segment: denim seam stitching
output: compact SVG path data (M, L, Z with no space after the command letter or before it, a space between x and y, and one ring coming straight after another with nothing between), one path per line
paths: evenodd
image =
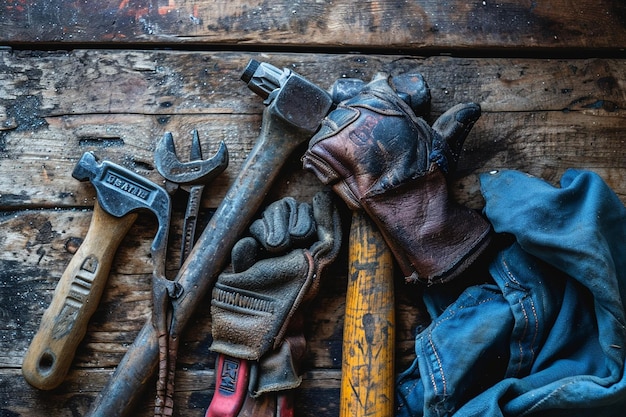
M436 366L442 382L442 395L444 398L447 394L447 381L440 356L437 351L432 336L432 330L429 330L427 337L429 347L436 360ZM456 311L451 310L447 315L436 322L436 326L440 325L444 322L453 319L456 315ZM435 377L435 373L431 371L429 377L431 384L436 395L439 395L438 385ZM473 306L475 306L495 300L496 296L476 302ZM461 309L465 307L458 307ZM426 357L430 355L425 355Z
M529 347L530 355L530 362L534 362L535 353L534 344L535 346L539 331L539 321L534 303L531 297L521 297L517 300L524 318L524 327L522 333L516 340L519 353L519 358L517 362L517 368L516 373L518 376L521 372L523 367L526 350L524 349L523 342L529 338L532 339ZM524 288L515 277L511 271L506 260L504 259L502 263L506 274L510 281L522 288ZM530 333L531 321L525 303L529 303L528 307L530 308L534 322L534 331L530 337Z
M447 383L446 378L441 361L440 357L436 349L433 341L431 335L433 334L429 332L428 342L436 361L440 376L442 384L442 395L444 398L447 393ZM437 383L435 382L434 371L431 375L431 380L436 395L438 395Z

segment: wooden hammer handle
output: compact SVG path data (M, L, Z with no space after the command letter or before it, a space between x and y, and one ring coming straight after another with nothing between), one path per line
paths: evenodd
M394 416L394 356L395 326L393 264L393 257L377 228L364 212L354 211L349 238L349 270L343 340L342 376L340 398L340 417L361 417L366 416L389 417Z
M104 211L96 201L88 232L82 244L72 258L56 287L51 304L44 312L40 326L29 347L22 365L22 372L27 382L39 389L48 390L55 388L64 380L75 354L76 348L85 335L88 322L98 305L108 277L114 255L120 243L136 219L137 213L131 213L119 218L112 216Z

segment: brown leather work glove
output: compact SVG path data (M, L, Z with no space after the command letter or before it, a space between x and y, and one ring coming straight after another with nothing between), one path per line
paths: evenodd
M446 175L455 168L463 142L480 114L480 107L473 103L457 105L446 112L431 126L415 114L390 86L386 75L380 73L354 97L344 101L326 117L319 132L312 138L303 159L304 168L313 171L323 183L331 185L336 193L353 209L364 209L377 224L408 281L421 281L430 284L446 282L454 278L481 253L489 241L490 225L477 213L452 201L448 195Z
M297 363L304 353L304 338L302 332L302 318L296 314L303 304L312 299L317 293L320 280L326 266L335 259L341 244L341 230L338 212L333 204L331 192L322 192L315 196L311 205L297 202L289 196L268 206L262 217L250 226L250 236L242 239L233 247L232 256L233 272L222 273L218 278L213 291L211 304L213 343L210 350L237 358L258 361L258 375L252 383L252 394L295 388L300 382Z

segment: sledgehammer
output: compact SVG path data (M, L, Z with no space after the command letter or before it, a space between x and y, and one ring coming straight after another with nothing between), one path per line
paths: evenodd
M175 279L183 289L182 295L171 302L173 311L171 329L180 335L198 305L206 300L205 296L229 260L231 249L244 232L258 210L283 165L295 149L311 137L331 107L332 101L328 93L303 77L287 69L281 70L273 66L252 60L247 66L242 77L249 87L263 98L267 106L264 111L260 135L237 177L196 243ZM142 329L122 360L107 385L97 398L88 415L112 417L125 415L130 409L134 400L138 397L142 387L155 371L158 357L158 345L154 328L149 321Z
M394 416L394 365L395 343L395 304L392 254L377 228L363 211L353 211L349 239L349 264L344 323L343 342L342 372L340 394L340 417L362 417L366 416L389 417Z

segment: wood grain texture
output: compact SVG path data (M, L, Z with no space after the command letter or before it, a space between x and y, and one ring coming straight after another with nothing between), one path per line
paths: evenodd
M288 48L341 48L354 50L375 48L424 50L441 49L465 50L491 48L524 49L590 48L616 50L625 46L626 20L626 6L618 0L579 1L567 0L537 1L532 0L476 1L447 0L387 1L360 1L357 7L351 0L277 1L258 0L249 2L198 0L107 0L96 3L90 2L58 0L35 2L24 0L6 0L0 10L0 32L6 42L25 44L48 42L65 44L113 42L120 44L128 43L239 46L256 46Z
M340 393L340 417L362 417L367 416L390 417L394 416L395 344L395 297L393 271L393 256L381 234L373 222L365 213L357 211L352 215L348 245L349 249L349 271L346 295L343 341L342 378Z
M459 101L477 101L484 111L466 142L458 178L451 184L454 196L461 202L479 210L483 204L477 181L478 173L496 169L520 169L555 183L567 167L593 169L626 201L626 117L626 59L550 59L434 56L426 58L404 55L81 49L57 52L29 51L0 51L0 311L0 415L37 416L44 409L49 416L82 416L150 315L150 244L156 231L156 219L142 214L119 247L103 297L82 341L66 382L47 394L28 386L18 371L27 348L50 301L57 282L86 233L95 196L92 186L72 179L71 172L82 153L88 150L160 183L152 159L155 143L167 131L171 131L182 154L187 153L191 130L197 127L205 154L213 153L219 141L224 139L230 151L230 167L204 192L203 223L221 200L259 133L263 105L238 78L250 57L290 68L326 88L339 77L357 77L367 80L376 72L421 72L431 87L432 101L430 121ZM296 401L297 416L336 416L338 411L342 332L347 274L347 250L343 250L322 288L306 323L309 340L305 379ZM177 376L176 404L178 416L202 416L212 394L214 356L209 351L211 326L207 299L182 337ZM396 276L396 369L401 371L412 361L415 326L425 321L417 287L407 286ZM266 201L289 195L308 201L321 187L312 174L301 171L300 153L295 152ZM175 196L167 274L176 274L184 194ZM152 410L152 394L149 389L136 415L147 416Z
M606 176L620 196L626 194L621 180L625 149L622 145L626 103L622 73L626 72L626 62L614 59L554 60L473 58L298 54L250 54L162 51L104 51L78 50L70 53L0 53L1 79L4 94L0 95L0 156L3 162L0 166L0 208L7 210L32 206L53 208L91 206L94 194L90 185L78 183L69 174L83 151L90 151L157 181L163 181L154 168L153 153L156 142L167 130L172 132L182 155L189 150L191 129L197 128L206 154L215 151L220 140L224 140L231 153L230 166L206 191L203 205L213 208L219 203L258 135L262 105L238 78L249 58L263 59L295 70L322 86L330 86L335 79L348 76L368 80L377 70L393 73L415 71L423 73L432 90L432 119L458 102L475 101L482 105L483 115L468 139L462 160L459 196L462 202L476 206L475 172L486 169L519 168L554 181L567 166L595 168ZM312 175L299 171L299 156L295 155L279 188L283 192L304 193L303 197L311 197L319 185ZM20 176L11 175L18 168Z
M124 238L139 213L131 213L119 218L111 215L101 208L97 201L94 206L88 232L63 274L58 280L51 303L44 313L38 330L33 338L23 359L22 367L23 375L32 386L44 390L54 389L63 382L75 355L76 349L86 333L88 322L98 306L109 276L109 271L119 244Z

